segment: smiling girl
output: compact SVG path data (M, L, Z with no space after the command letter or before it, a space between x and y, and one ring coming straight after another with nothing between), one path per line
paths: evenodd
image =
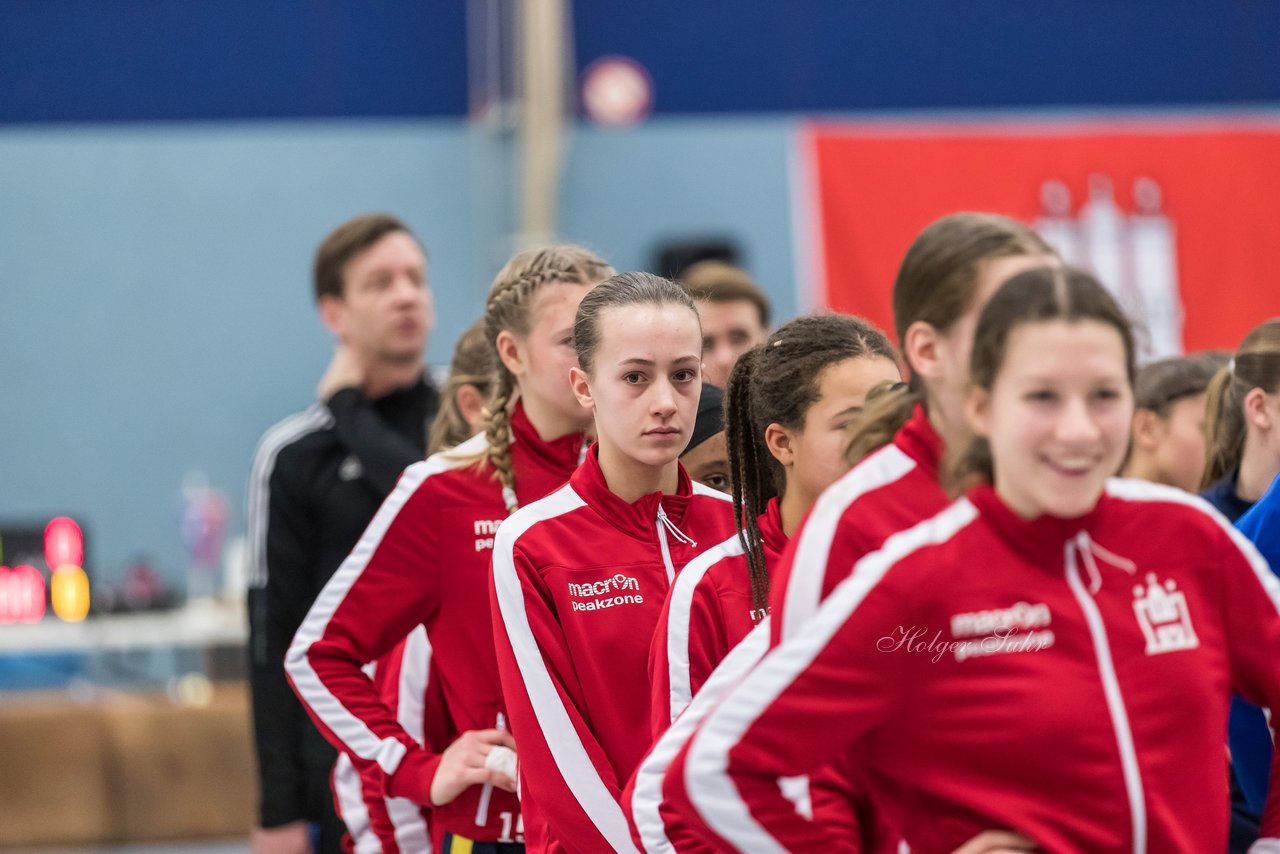
M493 558L494 631L506 705L520 750L520 776L527 845L534 851L634 851L627 822L619 803L621 788L650 744L647 660L650 642L666 594L677 573L702 551L730 536L735 528L730 498L691 481L677 460L692 432L701 386L701 335L696 308L677 284L645 273L624 273L604 282L581 302L573 328L579 364L570 372L577 399L593 413L598 442L566 486L511 516L497 532Z
M696 825L744 850L814 850L825 842L778 791L777 777L807 773L837 755L847 755L914 852L948 852L984 827L1008 827L1048 851L1220 851L1227 832L1227 786L1221 769L1228 694L1233 689L1273 707L1280 702L1280 584L1248 542L1198 500L1175 488L1110 478L1126 452L1132 413L1133 342L1128 322L1104 288L1080 271L1045 268L1016 275L990 300L976 326L965 414L978 439L964 452L960 469L981 481L966 496L863 558L800 631L772 652L713 710L668 775L681 775L690 796L675 806ZM935 644L923 655L893 642L917 627L950 651L935 662ZM1276 792L1263 825L1272 837L1280 827Z

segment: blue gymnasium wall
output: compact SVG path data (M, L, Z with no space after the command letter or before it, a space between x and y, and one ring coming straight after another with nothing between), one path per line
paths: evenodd
M402 214L429 244L440 321L428 358L442 364L457 332L478 313L485 284L510 249L512 145L466 126L465 5L459 0L0 0L0 343L7 410L0 422L0 521L78 513L92 538L91 570L110 580L137 554L146 554L173 580L183 575L177 518L181 479L196 469L232 498L232 533L242 531L244 484L254 444L268 424L306 405L329 356L329 342L310 305L307 267L316 242L331 226L360 210L385 209ZM1280 5L1224 1L1026 4L1023 0L847 2L577 0L574 5L578 65L608 53L628 54L645 63L656 81L656 118L630 132L576 128L567 151L561 203L561 236L589 243L623 269L644 266L661 239L702 235L735 238L785 318L794 310L794 259L786 154L797 117L805 112L1042 107L1216 106L1280 101Z

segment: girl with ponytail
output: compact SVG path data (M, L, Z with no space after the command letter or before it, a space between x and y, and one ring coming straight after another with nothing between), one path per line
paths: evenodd
M1218 371L1209 385L1206 418L1206 467L1201 483L1202 495L1233 522L1263 495L1280 470L1280 318L1274 318L1260 324L1248 333L1227 365Z
M941 509L949 500L940 480L946 450L966 442L969 434L963 414L973 333L980 310L999 286L1011 276L1034 267L1059 263L1053 250L1027 226L997 214L962 212L939 218L920 233L906 253L893 288L894 327L910 374L909 387L878 396L868 405L847 447L848 461L855 466L823 495L773 579L771 636L774 644L802 625L863 554L877 547L889 536Z
M1226 365L1218 370L1209 384L1205 425L1206 465L1201 482L1202 495L1232 522L1239 520L1264 494L1280 472L1280 318L1272 318L1251 329ZM1235 841L1256 834L1257 818L1268 787L1270 734L1263 711L1235 696L1232 701L1229 729L1234 787L1232 839L1234 851Z
M353 551L319 595L289 649L285 666L294 688L324 735L349 757L367 785L389 797L431 808L431 824L444 832L443 852L471 850L474 843L499 852L523 851L520 803L515 794L513 739L508 726L493 645L489 599L489 560L498 525L520 505L532 503L565 481L579 464L591 413L578 403L569 385L569 372L576 364L572 325L579 302L613 270L594 254L577 246L556 246L517 254L497 275L485 304L484 331L495 375L483 433L407 469ZM439 687L439 701L381 695L362 667L379 660L421 623L431 648L431 685ZM426 682L425 663L404 659L394 686L403 688L407 676ZM444 721L452 739L433 737ZM394 852L395 840L383 840L385 849Z

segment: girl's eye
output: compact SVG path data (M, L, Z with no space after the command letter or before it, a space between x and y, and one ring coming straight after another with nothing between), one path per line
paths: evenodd
M624 382L631 384L637 384L643 381L643 374L636 372L631 372L624 375L623 378Z
M689 369L685 369L676 372L673 379L678 382L687 382L692 381L695 377L695 372Z
M716 490L724 492L729 492L730 486L727 475L716 473L705 475L702 481L703 485Z
M1120 393L1117 389L1111 388L1096 389L1093 395L1096 400L1103 401L1111 401L1120 398Z
M1057 394L1050 390L1038 390L1029 392L1025 395L1025 399L1031 402L1038 403L1049 403L1057 400Z
M560 346L564 346L572 348L574 343L572 336L561 339L558 343Z

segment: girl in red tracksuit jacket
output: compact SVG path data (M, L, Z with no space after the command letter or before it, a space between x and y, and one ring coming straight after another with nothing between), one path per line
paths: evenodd
M407 469L356 547L319 596L289 649L285 667L293 686L321 730L384 795L432 807L432 822L445 832L443 851L499 846L512 851L521 838L521 816L513 780L485 764L495 746L512 748L493 650L488 591L488 562L497 525L520 504L532 502L562 484L578 465L590 416L575 399L566 377L577 359L572 347L572 322L579 301L610 269L588 251L568 245L516 255L499 274L486 301L485 329L499 363L498 386L488 408L485 433ZM458 736L443 752L406 731L361 668L384 655L419 623L425 626L432 649L433 676L443 695L443 709Z
M1014 276L985 307L975 334L967 414L978 436L962 467L987 481L937 515L888 539L882 548L862 559L803 628L774 650L713 710L668 773L683 775L689 797L675 806L706 834L744 850L811 850L824 843L777 790L777 777L812 771L835 755L849 755L915 853L949 851L984 826L1007 826L1049 852L1222 850L1229 816L1222 745L1231 690L1270 707L1280 702L1280 584L1255 549L1207 504L1177 489L1111 478L1126 453L1132 416L1133 343L1127 319L1102 286L1081 271L1045 268ZM1280 845L1280 792L1275 786L1262 824L1267 845Z
M506 705L520 749L520 779L527 840L531 850L589 852L635 850L620 802L621 789L650 744L647 656L657 618L671 583L684 565L735 531L730 497L691 482L677 460L691 433L700 392L701 336L695 305L679 285L647 273L626 273L608 280L582 301L573 329L580 367L573 370L573 387L580 400L592 409L599 441L566 486L513 515L498 531L493 556L494 631Z
M962 213L940 218L921 232L905 255L895 284L893 300L897 333L912 374L910 393L891 392L866 405L846 456L857 464L822 494L776 563L770 563L770 643L752 642L757 654L735 654L737 672L749 670L770 645L777 645L783 633L801 627L835 585L846 576L858 558L879 547L889 535L913 525L944 508L949 501L938 476L946 443L964 438L962 390L967 382L967 355L976 318L983 304L1009 274L1056 260L1050 247L1025 225L991 214ZM634 820L651 828L652 850L670 850L659 843L653 802L655 781L719 697L717 691L703 690L680 721L656 744L635 784L652 793L632 807L646 811L647 820L633 813ZM864 812L865 796L851 780L845 787L850 811ZM867 823L880 829L868 839L875 850L892 836L873 818ZM664 802L665 831L679 834ZM718 685L733 685L734 678L725 672Z
M735 514L749 523L735 535L699 556L678 576L661 614L650 652L651 724L657 738L684 710L720 662L767 615L769 569L776 564L787 541L820 493L843 472L846 435L873 385L900 380L895 352L882 332L859 319L844 315L800 317L777 330L761 345L741 357L730 376L726 398L726 426ZM631 814L642 845L660 846L662 836L685 851L678 828L664 827L659 814L659 781L672 754L660 749L649 754L637 775L638 790L629 787ZM838 816L821 816L822 820L848 822L848 810L837 804Z

